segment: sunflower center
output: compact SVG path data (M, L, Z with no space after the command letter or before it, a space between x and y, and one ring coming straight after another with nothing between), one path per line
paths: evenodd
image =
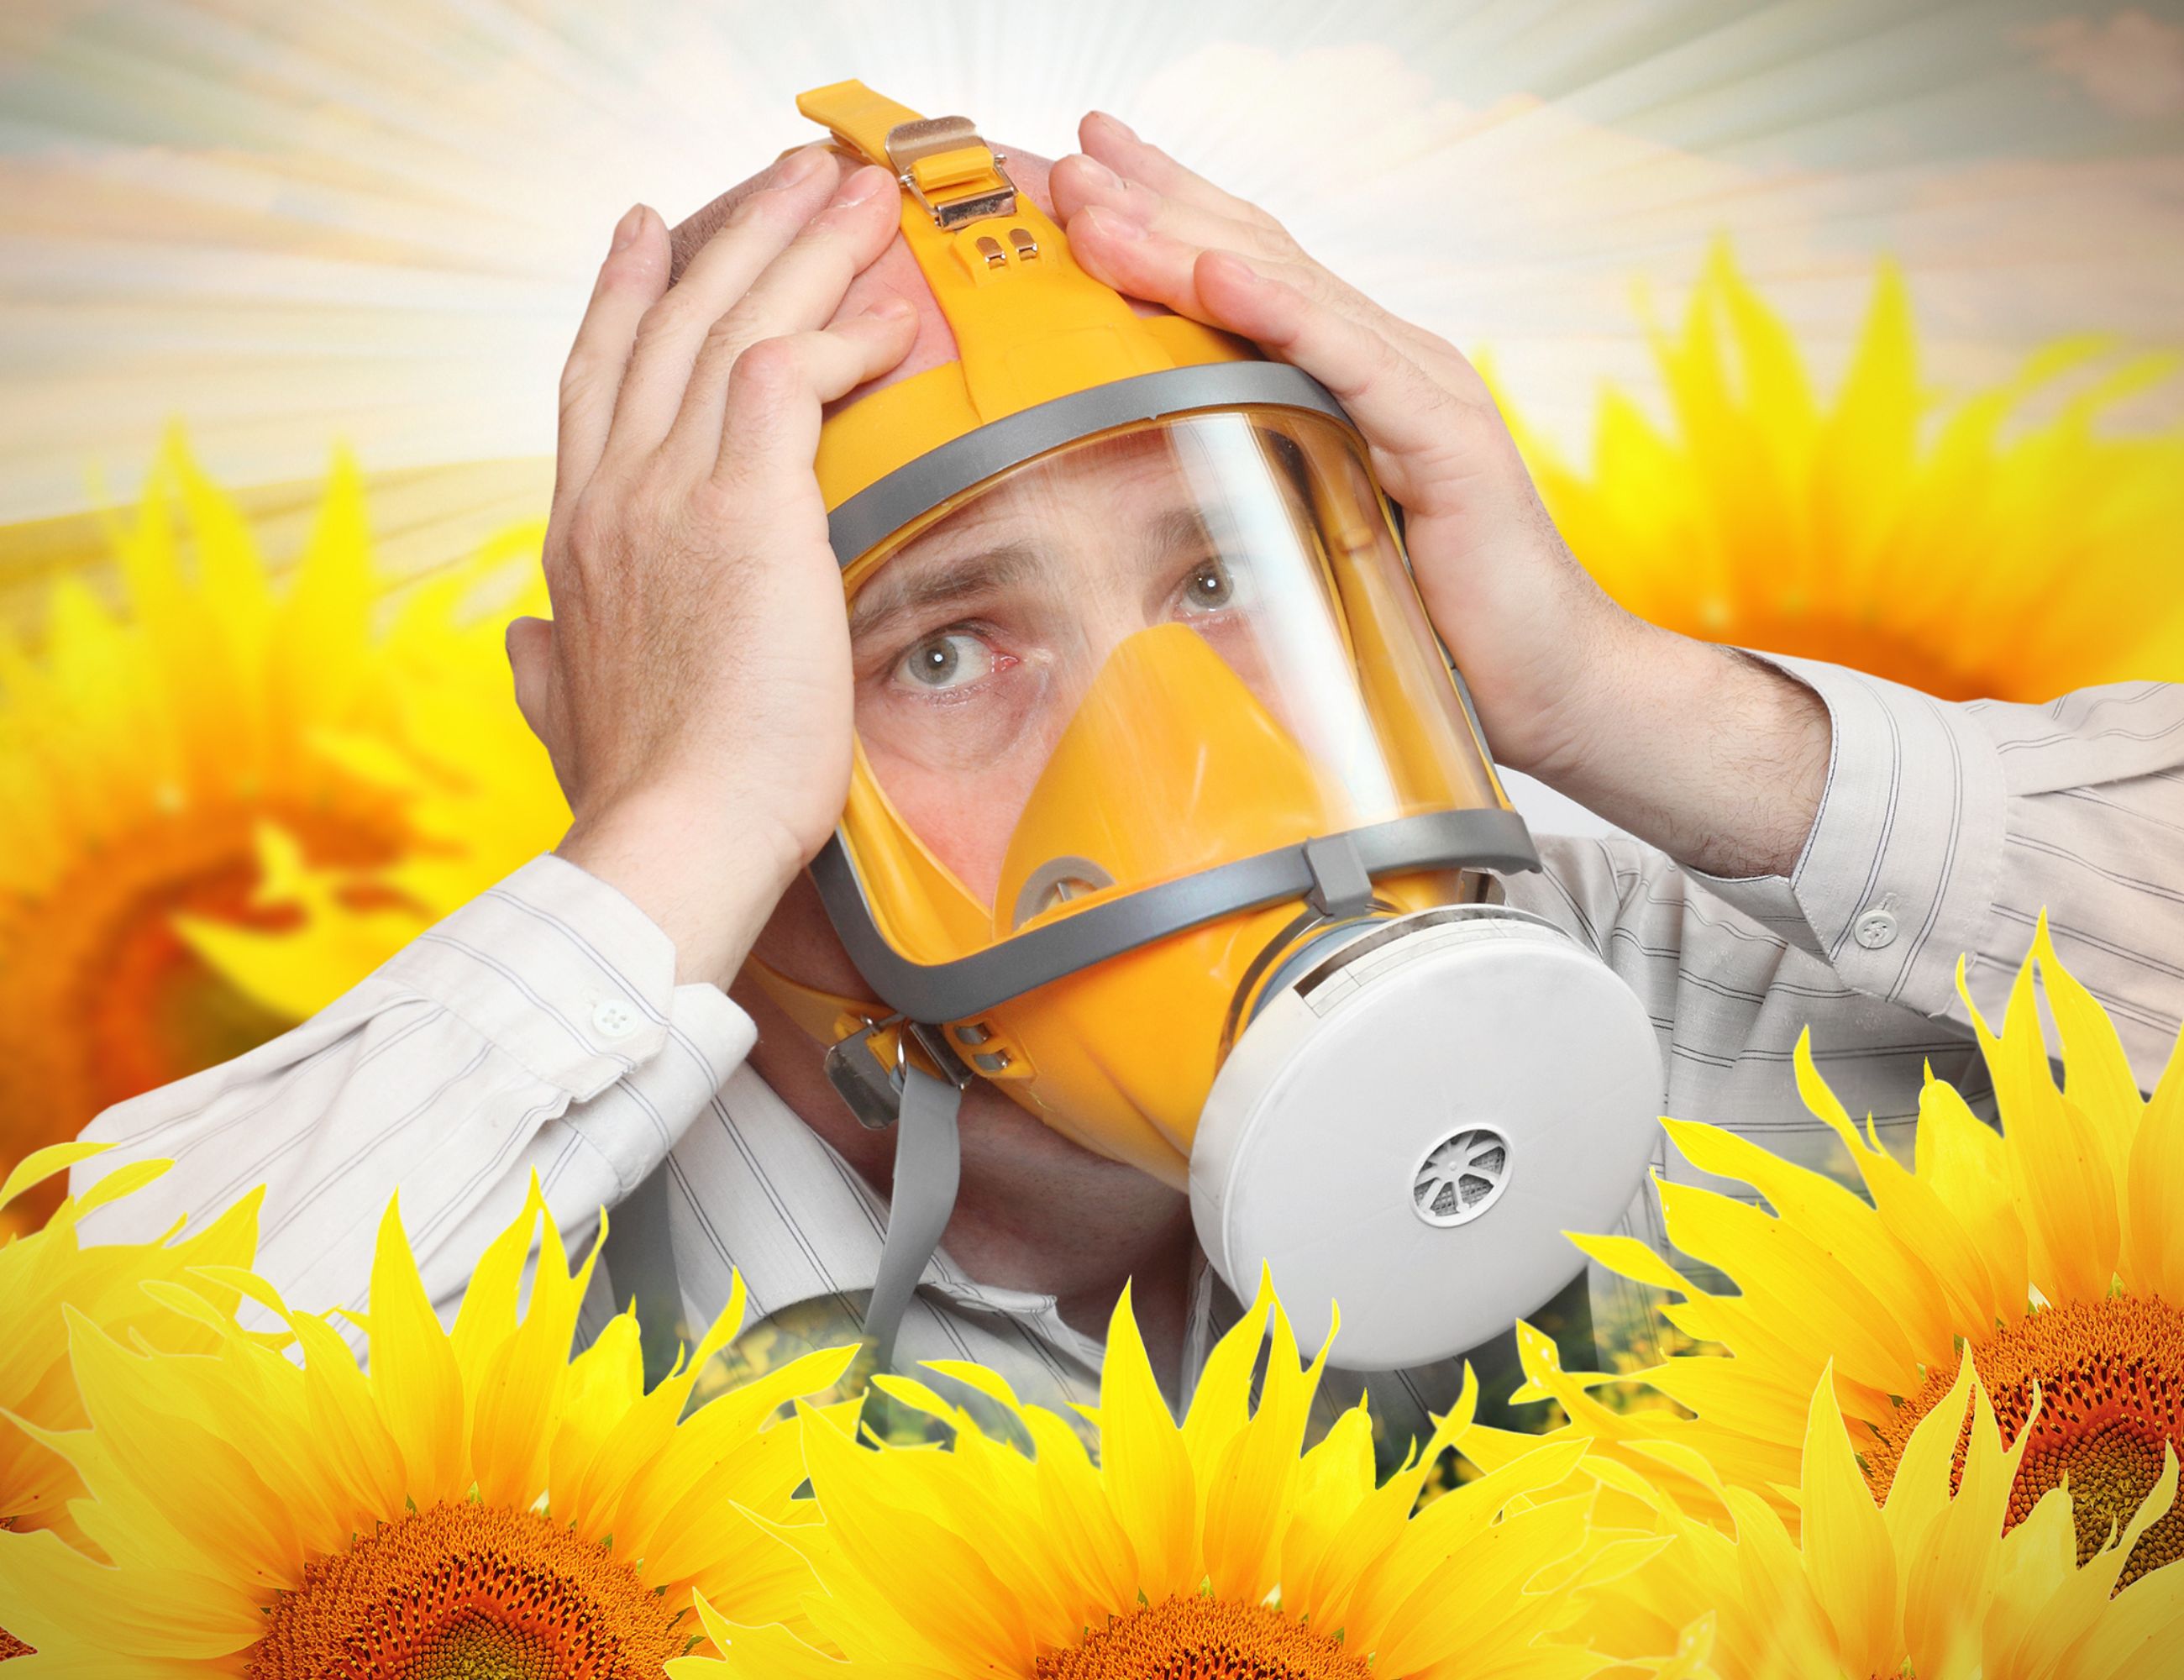
M1369 1680L1367 1662L1345 1652L1339 1640L1268 1606L1244 1605L1195 1596L1179 1595L1113 1619L1104 1628L1091 1632L1076 1649L1047 1652L1036 1660L1037 1680Z
M2098 1302L2073 1302L2036 1310L2005 1332L1972 1346L1973 1363L1993 1403L2003 1439L2014 1440L2032 1413L2036 1393L2040 1408L2012 1491L2005 1527L2024 1520L2043 1494L2068 1479L2081 1565L2131 1520L2160 1476L2166 1446L2184 1453L2184 1310L2154 1297L2119 1295ZM1868 1455L1869 1472L1884 1495L1913 1428L1953 1387L1958 1366L1932 1370L1924 1388L1882 1429L1881 1447ZM2142 1534L2120 1578L2120 1586L2184 1554L2184 1509L2176 1509ZM1969 1434L1956 1455L1960 1471Z
M193 953L173 926L178 912L270 932L294 926L294 913L253 904L259 878L253 836L259 821L276 821L297 836L313 860L336 865L382 862L399 854L403 836L392 814L356 799L354 810L322 810L279 803L194 803L86 843L81 865L36 893L12 898L0 877L0 1160L73 1133L103 1107L249 1050L289 1026L229 985ZM58 1201L66 1180L56 1177L8 1212L18 1219L42 1220Z
M462 1504L437 1505L385 1524L343 1552L312 1560L299 1587L276 1599L266 1632L250 1652L249 1680L629 1680L656 1676L685 1644L673 1628L682 1612L610 1553L540 1514Z
M34 1654L32 1648L18 1640L3 1627L0 1627L0 1662L15 1657ZM12 1531L16 1520L11 1516L0 1517L0 1532Z

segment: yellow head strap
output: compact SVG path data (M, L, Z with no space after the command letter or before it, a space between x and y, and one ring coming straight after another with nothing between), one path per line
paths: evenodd
M902 184L901 231L955 337L961 360L911 376L850 404L825 423L816 467L830 510L908 462L974 429L1045 401L1140 374L1214 362L1257 359L1241 342L1178 316L1145 316L1075 263L1062 232L1008 177L1005 163L961 117L927 120L852 79L800 94L799 111L828 128L842 148L889 170Z

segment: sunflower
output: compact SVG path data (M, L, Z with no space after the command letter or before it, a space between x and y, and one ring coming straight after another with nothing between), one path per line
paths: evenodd
M26 1533L46 1530L75 1547L88 1544L68 1506L82 1488L68 1460L39 1439L35 1431L80 1428L86 1420L69 1366L67 1310L116 1336L170 1353L210 1350L214 1339L195 1318L164 1305L157 1291L180 1282L196 1267L248 1266L255 1250L256 1198L246 1199L195 1237L176 1242L82 1248L76 1231L83 1215L141 1188L167 1170L164 1162L146 1162L106 1176L81 1198L63 1200L42 1228L0 1242L0 1530ZM106 1146L68 1143L35 1152L0 1184L0 1210ZM215 1310L232 1311L238 1298L233 1290L198 1282ZM0 1657L20 1655L25 1649L0 1617Z
M1097 1459L1065 1418L1020 1403L996 1375L973 1364L932 1366L997 1408L989 1425L918 1382L877 1378L889 1397L953 1428L951 1449L858 1443L845 1425L815 1420L805 1433L806 1463L823 1521L783 1533L810 1562L820 1591L805 1606L825 1653L785 1633L699 1607L723 1659L670 1663L673 1680L722 1680L739 1674L807 1680L860 1673L1061 1680L1162 1675L1291 1680L1585 1675L1598 1665L1587 1652L1539 1643L1574 1616L1579 1587L1616 1557L1590 1542L1586 1497L1538 1498L1568 1478L1583 1444L1546 1446L1410 1515L1421 1480L1442 1449L1462 1442L1476 1399L1474 1385L1402 1473L1376 1487L1371 1425L1362 1405L1346 1413L1308 1453L1299 1450L1325 1354L1303 1371L1287 1320L1264 1289L1251 1311L1217 1345L1179 1427L1162 1400L1125 1294L1111 1321L1096 1424ZM1271 1311L1273 1338L1255 1410L1251 1390Z
M1702 1457L1664 1449L1735 1514L1731 1533L1686 1513L1657 1485L1635 1478L1627 1484L1675 1544L1592 1594L1580 1632L1603 1650L1640 1660L1634 1666L1708 1680L1902 1676L1924 1680L2158 1680L2171 1673L2184 1632L2184 1566L2168 1566L2119 1592L2127 1558L2176 1498L2177 1460L2170 1454L2153 1493L2129 1526L2084 1555L2067 1494L2053 1487L2026 1508L2017 1504L2029 1444L2021 1433L2009 1444L1978 1378L1966 1367L1905 1438L1898 1476L1876 1505L1824 1373L1806 1411L1798 1503L1805 1516L1798 1539L1764 1499L1714 1480ZM1682 1661L1662 1666L1643 1659L1679 1643Z
M242 1272L214 1272L291 1331L301 1359L286 1358L201 1302L217 1352L185 1356L130 1345L71 1312L70 1346L89 1428L30 1432L72 1467L87 1492L73 1509L98 1559L43 1534L0 1535L0 1622L38 1650L20 1672L168 1680L221 1673L266 1680L398 1675L420 1680L490 1675L530 1680L636 1680L703 1636L688 1615L693 1588L759 1621L790 1615L807 1576L779 1535L794 1535L803 1469L794 1425L766 1423L782 1404L833 1384L854 1350L812 1355L682 1416L699 1369L735 1332L742 1286L685 1364L646 1394L635 1318L625 1313L574 1360L568 1352L596 1252L573 1271L535 1183L523 1211L482 1256L451 1331L443 1330L391 1205L381 1227L364 1329L370 1358L362 1372L332 1317L289 1310L265 1283Z
M468 710L432 711L417 693L446 669L486 664L504 681L496 624L465 625L456 604L484 585L524 532L411 596L382 629L375 626L375 599L387 584L372 562L358 476L346 457L337 457L311 539L292 580L276 589L241 515L195 466L178 434L165 444L133 520L112 522L121 604L110 609L80 579L55 585L37 644L0 636L0 809L8 812L8 841L0 850L0 1165L74 1133L103 1106L248 1049L354 983L371 965L320 971L315 993L295 990L269 1004L220 978L185 942L181 926L286 926L298 912L259 902L260 854L270 843L326 867L387 866L429 845L441 870L468 871L473 891L493 879L500 860L443 833L424 836L405 809L406 790L365 765L491 760L499 786L552 782L541 752L526 757ZM50 1210L56 1192L47 1186L16 1209L18 1227ZM354 904L366 911L395 902L383 887Z
M1788 326L1744 281L1724 246L1707 263L1678 335L1652 331L1672 424L1658 427L1628 394L1609 389L1597 412L1593 472L1587 477L1517 425L1542 495L1573 551L1615 598L1641 617L1701 637L1853 665L1944 697L2041 701L2076 687L2131 678L2184 678L2184 597L2174 587L2179 528L2184 528L2184 429L2137 437L2104 436L2096 426L2116 400L2163 376L2165 362L2139 359L2082 388L2102 343L2076 340L2037 353L2011 382L1971 394L1928 427L1933 401L1919 388L1912 309L1899 273L1884 266L1850 368L1831 408L1821 404Z
M1954 1393L1968 1360L2020 1451L2008 1520L2025 1521L2050 1491L2068 1483L2081 1556L2091 1559L2112 1532L2131 1527L2172 1452L2184 1451L2184 1037L2150 1102L2142 1098L2108 1015L2057 960L2043 918L2014 982L1999 1036L1971 1006L2001 1113L1998 1132L1930 1074L1921 1094L1914 1165L1907 1169L1850 1120L1799 1043L1796 1072L1805 1102L1840 1138L1862 1178L1867 1197L1715 1126L1667 1121L1681 1154L1700 1171L1751 1184L1766 1208L1692 1184L1658 1184L1669 1243L1727 1277L1735 1293L1705 1288L1631 1238L1585 1237L1579 1246L1623 1274L1685 1297L1662 1310L1680 1331L1726 1351L1676 1356L1640 1374L1686 1412L1610 1410L1589 1392L1610 1378L1559 1371L1544 1338L1523 1337L1527 1399L1556 1399L1600 1457L1644 1470L1662 1466L1651 1445L1666 1439L1698 1448L1728 1484L1764 1494L1793 1520L1806 1398L1825 1371L1875 1496L1886 1498L1923 1420ZM2126 1583L2184 1553L2184 1510L2141 1528L2120 1573ZM2054 1082L2033 988L2036 971L2061 1036L2065 1083ZM1532 1443L1482 1435L1473 1453L1490 1463ZM1702 1509L1710 1502L1686 1477L1680 1486Z
M429 645L390 649L387 701L397 724L385 733L329 730L317 738L326 759L403 815L410 841L396 858L359 867L312 857L292 833L269 822L258 833L256 920L180 915L176 922L184 941L226 982L266 1011L291 1020L314 1014L432 926L556 842L569 823L569 811L544 751L513 703L503 647L503 616L465 615L463 597L475 578L460 572L421 589L409 609L419 621L443 626ZM537 531L513 530L481 552L477 564L488 569L512 558L536 556ZM535 589L526 606L542 610Z

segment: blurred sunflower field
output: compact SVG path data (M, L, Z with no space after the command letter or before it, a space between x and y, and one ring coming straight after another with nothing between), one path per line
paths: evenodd
M1579 1237L1595 1265L1643 1285L1658 1322L1597 1325L1601 1370L1564 1369L1550 1336L1518 1327L1529 1432L1483 1423L1477 1382L1389 1477L1364 1406L1306 1427L1327 1363L1263 1292L1174 1409L1161 1396L1127 1293L1112 1316L1098 1405L1063 1416L968 1363L872 1379L827 1318L744 1326L744 1292L649 1388L634 1318L577 1333L599 1254L566 1249L535 1188L442 1321L396 1203L386 1209L362 1311L287 1300L255 1266L257 1196L147 1243L91 1245L80 1231L164 1171L142 1161L103 1177L78 1131L105 1107L265 1044L561 835L567 808L511 697L502 637L511 615L538 613L558 363L615 217L640 197L678 219L793 138L792 93L850 74L1051 154L1081 109L1104 105L1282 220L1336 272L1479 357L1568 545L1624 606L1691 636L1856 665L1945 698L2023 700L2184 669L2184 20L2165 4L1559 0L1547 7L983 4L507 2L277 8L249 0L22 0L0 26L0 1658L11 1675L321 1680L939 1679L2174 1680L2184 1641L2184 1043L2150 1096L2136 1087L2109 1021L2039 931L1999 1021L1974 1014L1999 1115L1929 1076L1910 1160L1892 1156L1802 1054L1781 1075L1840 1140L1852 1177L1827 1178L1716 1127L1669 1120L1668 1147L1708 1182L1660 1184L1674 1262L1624 1237Z

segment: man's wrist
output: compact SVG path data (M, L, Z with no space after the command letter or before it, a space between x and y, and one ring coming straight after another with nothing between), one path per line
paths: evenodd
M733 812L733 803L722 790L710 789L700 797L660 791L628 796L577 818L555 853L622 893L666 933L676 948L677 982L710 983L725 988L803 862L785 838Z

